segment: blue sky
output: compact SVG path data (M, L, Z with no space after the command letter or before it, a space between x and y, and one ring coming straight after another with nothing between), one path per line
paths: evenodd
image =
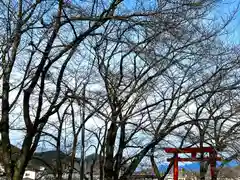
M227 27L228 33L229 33L226 38L226 40L231 42L235 44L240 44L240 10L239 3L240 5L240 0L221 0L221 1L217 7L216 8L214 14L215 12L215 15L221 18L225 19L228 17L235 11L236 13L233 20L231 22Z
M232 11L236 11L239 3L240 5L240 0L219 0L219 1L216 6L213 10L212 12L220 21L221 19L225 20L234 12ZM237 44L240 44L240 10L238 10L238 11L235 15L233 21L231 21L231 22L227 28L228 32L228 36L223 38L230 42ZM140 2L136 0L124 0L123 3L125 8L129 9L130 10L135 7L136 2ZM154 8L156 5L157 0L147 0L145 4L143 4L147 6L146 7Z

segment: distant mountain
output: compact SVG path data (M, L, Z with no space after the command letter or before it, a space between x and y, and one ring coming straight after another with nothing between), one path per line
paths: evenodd
M44 167L49 171L53 171L56 166L57 161L58 157L58 152L56 151L46 151L44 152L35 152L27 167L27 168L32 169L38 170L42 167ZM61 162L64 167L66 167L70 164L71 160L71 156L68 155L62 152L60 152L60 156ZM13 145L11 145L12 155L12 160L15 161L17 160L21 152L21 149ZM2 161L2 149L1 145L2 143L0 140L0 164ZM76 157L75 162L80 162L80 159Z
M34 153L34 154L28 165L28 167L38 170L40 167L44 167L49 173L55 171L56 171L58 157L60 157L62 168L65 169L69 167L72 158L71 155L61 152L58 155L58 151L53 150L53 151L38 152ZM79 158L75 158L75 161L74 166L75 170L79 170L80 160Z
M70 153L70 155L63 152L60 152L60 154L58 154L58 151L54 150L50 151L38 152L35 152L33 155L31 160L30 160L27 168L35 169L39 171L40 167L45 167L47 170L52 171L56 166L57 160L59 156L62 164L65 168L68 167L72 158ZM12 160L16 161L21 152L21 149L13 145L11 145L12 153ZM95 154L91 154L85 157L85 163L90 164L91 164L93 160L94 162ZM2 161L2 155L1 157L2 150L1 146L2 142L0 140L0 164ZM75 163L78 164L80 163L81 159L76 157L75 159ZM97 161L98 159L99 155L98 157L97 155Z
M179 169L183 168L187 170L194 171L198 171L200 167L199 163L195 163L195 162L193 163L187 163L179 165ZM159 165L159 170L162 172L166 171L168 167L168 163L164 163L164 164Z
M185 163L184 165L184 163L180 165L179 166L180 169L183 168L187 170L194 171L199 171L200 167L200 163L198 162L195 162L191 163ZM238 161L234 160L232 161L231 161L227 163L224 164L224 167L234 167L239 166L240 163ZM168 167L168 163L166 163L159 165L160 172L161 171L166 171ZM221 162L217 162L217 166L219 166L223 163Z

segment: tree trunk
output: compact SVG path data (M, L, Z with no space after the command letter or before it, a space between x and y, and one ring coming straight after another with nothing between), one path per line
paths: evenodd
M205 180L205 176L207 172L208 164L207 166L206 162L202 161L200 163L200 180ZM200 140L199 138L200 141L200 148L203 148L204 137L204 133L202 129L199 127L198 126L199 130L200 138L199 136ZM200 158L202 159L204 158L204 154L203 151L200 155Z
M62 180L62 173L63 175L62 168L61 153L60 144L61 146L61 139L62 129L63 121L61 121L59 127L58 133L57 144L57 178L58 180Z
M85 101L83 102L82 109L82 118L81 118L82 120L81 125L82 123L81 136L81 165L80 176L80 180L84 180L85 174L85 161L84 163L85 159L85 121L84 123L85 119L85 104L86 102ZM85 94L86 88L86 84L84 84L82 96L83 96L83 99L85 100Z
M122 117L121 113L120 112L121 125L120 129L121 131L119 145L118 151L115 157L115 161L116 161L114 169L114 180L118 180L120 174L119 174L122 167L121 166L122 161L123 153L125 146L125 123L123 118Z
M28 163L31 158L33 153L35 150L36 149L31 149L32 142L33 138L34 135L28 132L24 140L22 147L21 154L16 163L14 169L13 180L20 180L22 179L26 168Z
M112 180L114 176L114 168L113 170L114 164L114 157L113 159L114 147L116 138L117 130L117 126L115 122L112 122L107 134L106 144L106 153L104 169L104 180Z
M11 152L11 145L9 137L9 93L10 85L9 87L10 71L10 67L3 67L3 77L2 96L2 109L1 116L2 116L0 125L2 153L2 158L7 179L11 179L13 174L13 168ZM5 60L5 55L2 60L3 62L3 66L7 66Z
M69 173L68 178L68 180L72 180L72 176L74 167L75 159L76 152L77 144L78 139L76 135L75 134L73 145L73 149L72 153L71 162L70 169L68 173Z

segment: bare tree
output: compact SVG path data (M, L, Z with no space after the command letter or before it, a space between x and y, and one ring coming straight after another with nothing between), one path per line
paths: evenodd
M61 1L41 1L31 2L23 0L16 2L1 0L1 10L2 14L0 21L4 28L1 35L1 104L2 102L0 129L2 140L3 162L7 178L15 180L22 179L24 172L36 149L43 135L47 135L55 140L55 145L60 157L62 136L67 136L62 131L66 129L67 133L71 139L68 149L71 153L71 160L68 179L72 179L79 136L82 131L82 147L85 147L84 134L85 124L95 118L103 133L97 134L99 146L95 152L99 151L100 165L100 178L108 180L129 178L133 173L143 158L166 138L170 133L183 126L205 120L195 119L184 120L186 109L206 96L212 99L213 95L222 93L239 88L239 82L237 78L227 81L231 73L238 70L238 55L229 57L225 55L225 47L218 51L214 51L218 42L218 36L231 20L215 25L213 20L205 20L217 2L202 0L198 2L188 0L180 1L161 1L153 5L147 5L145 1L137 1L130 10L125 7L125 1L119 0L104 2L96 0L84 3ZM24 135L20 153L16 161L13 161L11 149L10 132L12 126L23 126L17 129L24 129ZM57 158L56 178L62 179L63 170L61 159ZM218 86L209 88L217 78L222 78L223 73L225 80ZM17 121L13 121L10 115L15 112L19 114ZM49 133L47 128L55 126L55 134ZM65 122L71 124L71 128L62 127ZM82 164L81 179L84 175L84 163ZM227 63L218 63L221 58L225 59ZM82 148L82 162L84 158L85 148ZM134 152L127 157L124 156L130 151ZM228 133L236 130L234 125ZM124 172L120 171L122 167L126 167ZM75 117L81 118L80 123ZM80 112L74 108L80 108Z
M82 7L74 7L70 4L62 0L58 1L40 1L32 2L20 0L18 1L1 1L1 24L4 24L4 28L1 47L2 93L1 98L2 102L1 117L1 131L3 155L3 162L8 179L12 179L16 180L22 178L26 167L34 152L37 147L43 129L49 118L59 110L62 105L66 102L68 90L63 86L63 82L67 79L64 75L67 66L78 49L78 46L89 36L106 22L112 19L117 8L121 1L116 0L108 4L104 4L104 9L96 5L96 2ZM12 162L11 145L9 135L10 120L9 115L12 110L18 103L22 104L22 117L26 130L19 157L16 162ZM83 23L88 20L89 24L79 31L75 30L73 22L79 21ZM66 40L66 34L62 33L67 30L72 32ZM79 10L83 10L80 17L75 13ZM93 11L85 11L82 9L91 7ZM129 19L128 15L123 19ZM37 103L33 104L34 100ZM54 83L50 84L52 80Z
M143 18L141 24L133 25L139 27L137 32L132 25L121 23L115 28L111 22L107 24L102 37L96 42L95 53L97 58L99 73L105 86L103 91L108 100L108 115L105 121L107 121L107 133L104 146L105 155L104 172L105 179L126 179L130 177L135 170L142 159L147 153L164 139L169 133L178 128L187 124L191 124L199 120L193 119L186 121L183 120L184 116L183 110L188 107L197 99L227 90L231 89L235 89L239 87L239 81L232 81L215 88L202 91L200 90L213 82L221 74L232 71L232 68L239 68L235 66L238 62L236 58L230 59L231 68L221 63L215 68L211 68L211 62L216 63L221 58L224 51L211 54L215 47L216 40L216 36L226 24L215 30L206 30L204 26L201 22L201 18L208 12L209 3L197 10L193 4L183 4L179 3L166 6L166 14L163 13L153 18ZM122 164L123 154L129 147L135 148L137 152L129 161L129 166L123 175L119 175L119 168ZM185 19L184 14L194 11L193 16L189 19ZM137 139L138 135L140 140L135 143L133 139ZM132 39L128 36L132 33L135 35ZM141 137L145 137L145 141L141 143Z

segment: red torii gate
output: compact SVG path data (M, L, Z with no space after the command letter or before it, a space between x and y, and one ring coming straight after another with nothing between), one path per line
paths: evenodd
M166 153L173 153L174 155L174 157L166 160L170 161L174 161L174 172L173 170L174 176L174 180L178 180L178 162L182 162L191 161L191 162L196 161L210 161L211 173L211 177L214 177L215 173L216 163L216 161L220 161L222 159L219 157L217 157L217 153L215 149L211 147L205 147L199 148L196 147L192 148L166 148L164 149ZM178 157L179 152L180 153L191 153L191 158L182 158ZM206 153L204 152L209 153L209 157L199 158L196 157L197 153Z

